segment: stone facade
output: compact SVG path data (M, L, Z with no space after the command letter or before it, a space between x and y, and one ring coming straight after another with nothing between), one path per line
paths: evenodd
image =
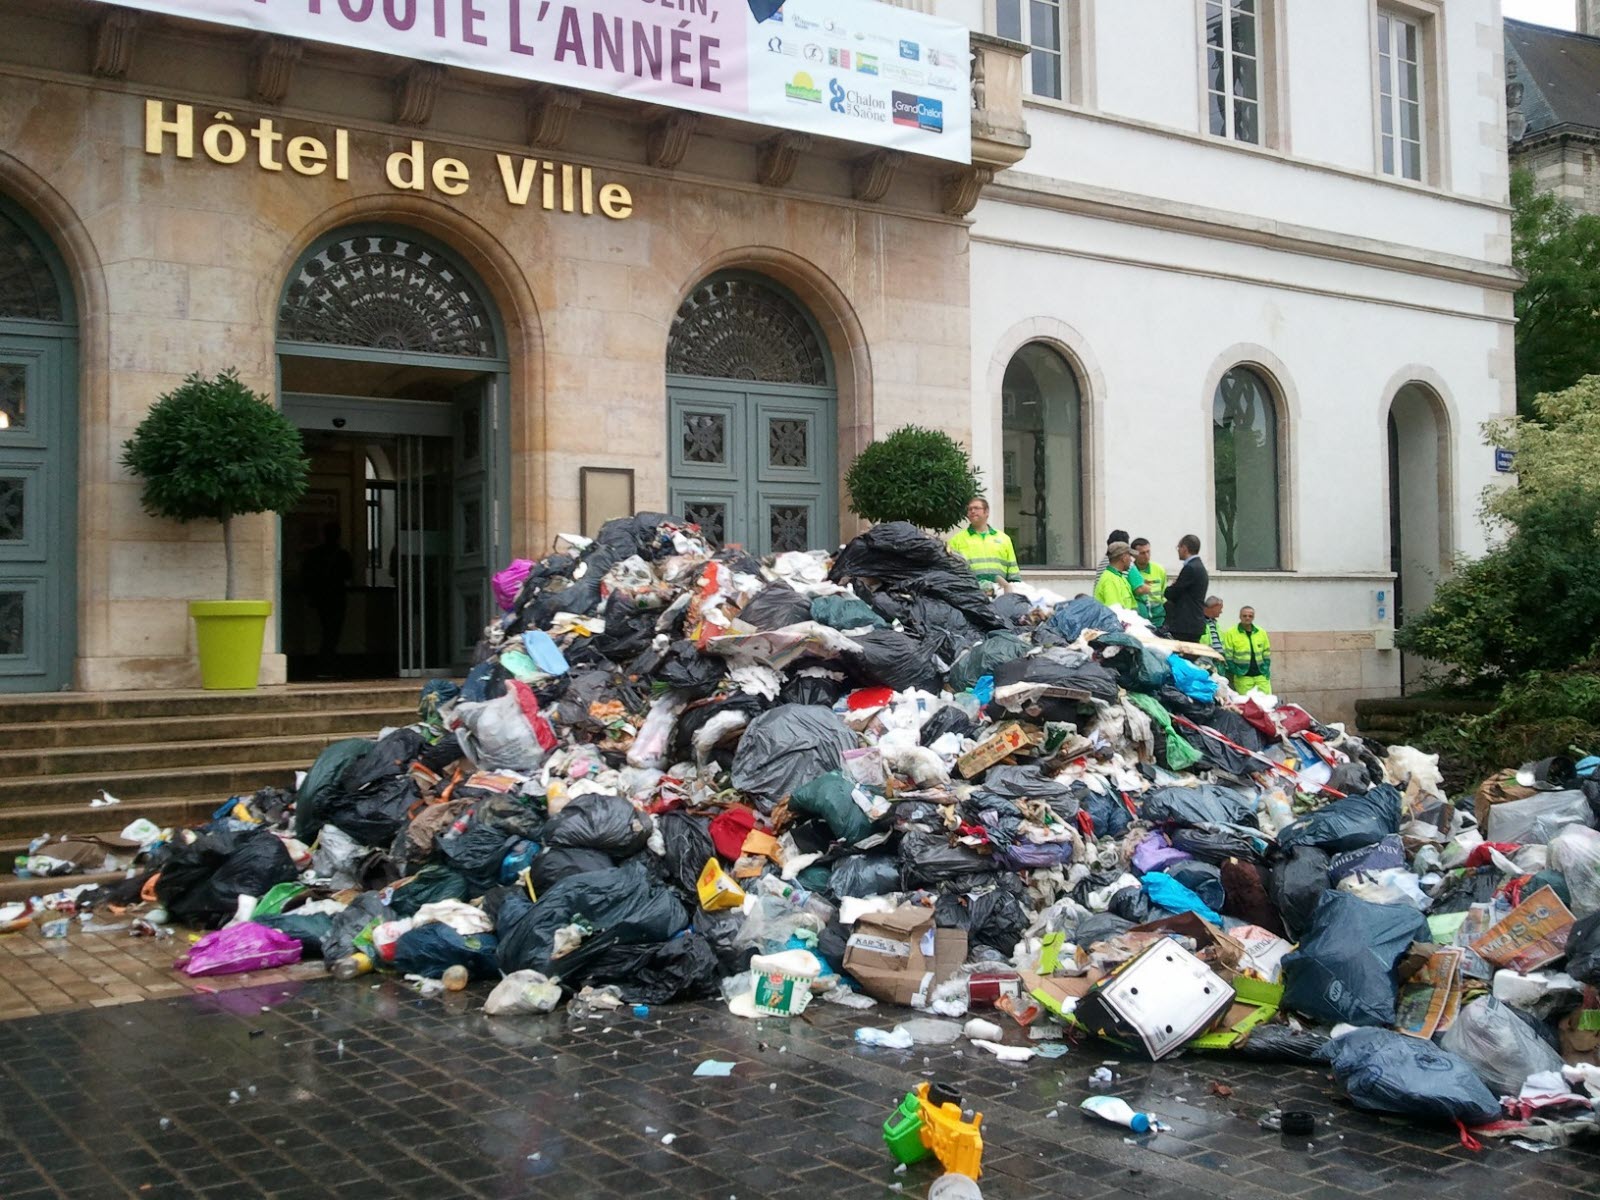
M527 89L446 79L421 129L394 123L394 65L319 47L297 62L282 104L262 104L250 39L147 18L121 78L84 74L97 35L82 10L6 1L0 13L12 35L0 47L0 190L34 216L67 260L82 310L78 687L84 689L190 685L197 676L185 601L221 593L220 533L154 519L140 511L139 486L119 465L120 447L154 399L191 373L237 367L247 384L269 395L277 391L276 309L290 268L318 236L354 223L384 222L418 229L454 250L485 282L509 341L511 547L536 556L579 520L579 466L633 468L639 507L666 506L665 357L669 325L684 295L710 273L735 267L759 272L789 288L822 327L838 376L841 465L876 435L914 419L964 437L971 426L969 285L966 223L940 211L947 182L928 169L902 169L877 203L853 200L853 161L820 153L802 156L789 187L761 185L759 130L691 135L668 170L648 114L593 102L579 108L559 146L530 146ZM624 220L509 205L496 154L578 163L630 190L633 212ZM248 132L264 116L285 133L333 141L335 128L348 130L349 179L262 170L251 153L235 164L216 163L200 149L204 129L225 122ZM399 190L386 181L386 159L416 141L431 159L457 158L471 174L465 194ZM243 595L273 596L277 580L276 521L260 516L243 521ZM194 106L195 156L181 159L171 132L157 155L147 152L147 103L173 122L179 104ZM285 662L269 645L263 681L282 680Z

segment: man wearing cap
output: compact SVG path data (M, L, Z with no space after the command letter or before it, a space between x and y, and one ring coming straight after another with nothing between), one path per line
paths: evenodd
M1249 605L1240 610L1240 618L1237 625L1222 631L1222 640L1230 686L1241 695L1256 690L1271 694L1271 648L1267 631L1255 625L1255 612Z
M1137 611L1137 600L1129 575L1132 564L1132 549L1125 540L1109 543L1107 550L1108 565L1101 573L1094 590L1094 598L1102 604Z
M976 576L982 581L1003 583L1020 582L1021 576L1013 545L1008 535L989 526L989 504L982 496L970 499L966 511L969 524L965 529L959 530L949 538L948 548L968 562Z

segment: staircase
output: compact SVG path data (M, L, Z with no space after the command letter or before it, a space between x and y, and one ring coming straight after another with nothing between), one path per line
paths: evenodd
M118 878L117 873L20 880L12 874L14 858L40 833L115 833L142 816L164 828L202 822L231 795L247 795L267 786L293 788L296 771L306 769L326 745L346 737L372 737L381 728L415 721L420 680L295 685L244 693L184 691L44 695L0 698L0 901ZM103 788L122 802L114 806L90 807Z

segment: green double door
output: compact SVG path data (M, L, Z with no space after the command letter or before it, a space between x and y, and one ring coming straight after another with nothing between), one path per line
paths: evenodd
M756 555L832 547L838 539L836 395L832 388L669 377L669 500L673 512L697 523L717 545L737 544Z

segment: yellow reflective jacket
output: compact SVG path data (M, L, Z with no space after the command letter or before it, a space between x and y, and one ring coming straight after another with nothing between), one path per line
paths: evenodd
M970 525L950 536L948 548L968 561L974 573L982 580L1001 580L1016 582L1022 579L1013 545L1008 535L992 527L979 534Z

